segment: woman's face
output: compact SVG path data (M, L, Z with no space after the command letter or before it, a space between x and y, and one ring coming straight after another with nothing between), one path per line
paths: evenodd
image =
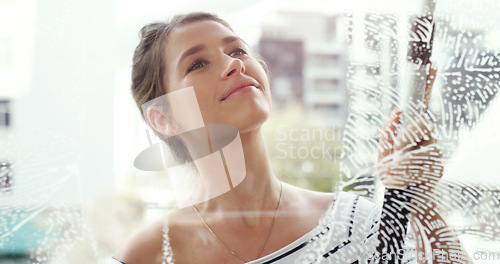
M193 86L205 124L213 123L230 124L238 128L241 133L258 128L268 117L271 105L271 101L268 78L263 68L256 58L251 55L250 47L230 30L220 23L209 20L204 20L187 24L176 28L169 34L165 51L165 68L163 78L167 93L191 86ZM173 108L174 116L182 118L179 114Z

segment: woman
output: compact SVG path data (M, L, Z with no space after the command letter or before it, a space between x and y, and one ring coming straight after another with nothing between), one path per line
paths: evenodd
M160 96L177 92L186 87L192 87L196 96L200 112L205 126L209 124L228 124L236 128L239 133L244 159L245 177L238 185L209 199L196 200L189 206L170 212L164 218L133 236L115 256L119 263L268 263L349 263L368 260L377 256L379 209L365 199L345 193L318 193L280 182L272 172L261 130L271 111L271 98L268 77L262 63L245 42L235 34L227 23L214 15L205 13L194 13L175 17L168 23L157 23L146 25L141 31L141 41L135 51L132 78L132 93L147 122L162 139L179 134L177 130L185 129L177 121L183 119L168 114L161 108L153 108L144 112L143 104ZM428 121L420 120L415 128L422 128L413 141L402 139L411 134L405 130L397 135L399 116L396 111L385 127L380 149L381 171L385 176L384 180L398 187L406 187L408 183L405 178L396 176L403 171L408 172L410 157L405 155L395 160L389 159L395 148L404 149L409 145L421 157L431 156L438 150L426 146L435 143ZM424 197L432 197L433 188L430 179L419 182L427 186ZM423 177L425 172L414 172L402 174ZM432 176L439 178L441 171Z

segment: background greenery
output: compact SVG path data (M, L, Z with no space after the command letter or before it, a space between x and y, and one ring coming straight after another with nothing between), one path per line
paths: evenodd
M326 119L312 117L302 110L300 106L292 104L280 109L274 110L270 118L263 127L263 131L274 173L283 181L294 185L313 190L327 192L337 189L339 178L338 176L340 155L342 151L341 134L339 130L327 125Z

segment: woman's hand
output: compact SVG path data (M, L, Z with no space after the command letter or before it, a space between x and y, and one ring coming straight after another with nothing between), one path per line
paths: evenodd
M415 120L409 127L401 128L400 120L401 112L394 110L391 119L387 121L382 130L382 135L379 141L378 154L378 170L379 176L383 183L389 188L410 188L414 190L422 189L423 193L434 189L436 184L441 178L443 174L442 157L442 152L440 148L437 144L437 136L434 124L430 121L422 117Z
M442 152L440 148L437 144L437 132L434 124L423 115L415 116L411 120L407 120L408 126L402 127L401 123L402 113L395 107L389 120L383 125L378 148L378 164L377 168L379 176L386 187L392 189L408 189L419 192L422 194L432 195L436 185L443 175ZM423 113L428 102L430 93L437 70L435 67L431 67L427 80L427 84L425 93ZM408 115L403 118L409 118Z

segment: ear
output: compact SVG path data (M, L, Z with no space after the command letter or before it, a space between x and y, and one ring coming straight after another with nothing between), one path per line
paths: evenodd
M151 106L153 107L148 108L146 114L148 121L154 130L164 135L173 136L177 135L179 130L177 126L173 120L166 115L161 107L155 106Z

